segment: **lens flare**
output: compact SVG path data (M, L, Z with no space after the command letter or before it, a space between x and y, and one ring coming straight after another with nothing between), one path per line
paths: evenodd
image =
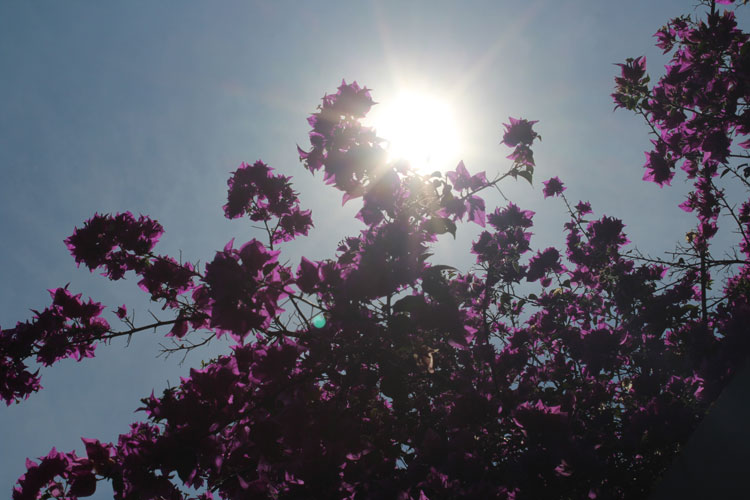
M314 328L322 328L326 325L326 320L323 314L320 314L312 318L311 322Z

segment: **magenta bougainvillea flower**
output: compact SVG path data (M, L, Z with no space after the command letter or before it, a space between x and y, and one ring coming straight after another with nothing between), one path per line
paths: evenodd
M537 121L531 121L524 119L516 119L511 117L509 118L510 124L504 124L505 130L502 141L506 146L515 147L520 144L528 146L539 136L532 128Z
M548 180L543 182L544 187L543 192L545 198L562 194L566 189L563 184L558 177L553 177Z

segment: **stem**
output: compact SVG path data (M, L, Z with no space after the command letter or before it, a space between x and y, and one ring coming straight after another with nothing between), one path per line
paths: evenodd
M750 239L746 233L743 225L732 208L721 190L712 182L714 181L710 181L713 189L719 200L724 206L734 220L738 227L741 235L746 244L750 245Z
M485 286L482 312L483 316L483 333L492 380L497 394L499 395L501 391L499 385L496 371L494 355L494 350L490 341L490 337L488 317L488 311L490 299L490 284L491 274L493 271L491 264L487 270L487 275L485 281Z
M111 332L95 339L88 339L75 341L71 341L68 345L73 346L89 342L110 340L114 338L125 336L130 336L135 333L153 328L154 330L161 326L171 325L176 323L179 321L189 321L194 318L185 318L177 319L177 318L173 320L160 321L140 327L135 327L129 330L120 332ZM38 350L30 351L30 355L38 355Z
M702 321L707 328L708 323L707 300L706 294L707 284L706 252L706 249L701 249L701 303Z
M501 175L492 181L469 192L465 195L458 199L463 202L475 194L487 188L496 186L499 182L508 177L517 169L514 165L513 167L505 173Z
M660 264L672 267L684 269L695 269L697 265L686 262L683 263L656 258L649 257L627 253L626 257L639 261L657 264ZM704 257L705 266L708 268L721 266L740 265L748 264L746 260L738 259L709 259Z
M308 330L312 330L312 327L308 321L308 320L302 312L294 299L294 298L291 294L289 298L297 312L304 322Z
M585 236L587 241L591 241L588 232L584 228L581 223L581 219L573 210L564 194L561 193L560 196L563 200L571 217L575 222L581 233Z

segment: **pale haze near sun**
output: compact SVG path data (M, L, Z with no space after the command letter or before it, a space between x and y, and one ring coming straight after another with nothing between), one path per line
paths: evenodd
M449 99L436 92L413 89L402 89L389 99L382 98L383 104L376 104L363 124L373 127L379 137L385 140L384 147L387 148L389 161L405 160L415 169L422 174L453 169L461 159L461 129L458 118Z

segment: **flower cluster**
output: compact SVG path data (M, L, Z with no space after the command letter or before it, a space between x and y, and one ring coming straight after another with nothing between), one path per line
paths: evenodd
M511 203L503 209L498 209L488 217L490 225L495 229L494 234L484 230L472 247L472 253L477 254L477 263L485 263L492 268L494 279L498 279L504 282L519 282L524 275L526 267L519 264L522 255L529 251L532 233L525 230L532 226L533 212L522 210L515 204Z
M109 324L101 316L104 306L89 299L87 303L81 300L81 294L72 295L66 287L49 291L52 298L52 305L40 312L36 311L33 321L19 322L14 329L0 330L0 396L8 405L14 401L18 401L41 389L37 372L30 372L24 361L34 357L39 364L49 366L61 359L71 357L77 360L93 357L96 344L109 330Z
M166 256L160 256L150 260L141 271L142 278L138 284L141 289L151 294L151 301L157 301L164 298L166 305L173 308L178 306L177 300L178 296L186 293L195 287L194 278L199 276L190 262L180 264L173 258Z
M84 227L76 230L65 242L78 265L83 263L92 271L101 267L106 269L104 275L113 280L121 279L128 270L141 270L149 253L153 248L164 231L159 223L143 216L137 219L129 212L114 215L96 215L84 223Z
M376 177L379 169L385 164L386 152L381 146L374 131L362 126L359 120L365 116L374 103L367 88L360 88L356 82L349 84L343 81L336 94L324 96L318 112L309 117L308 122L312 127L310 138L312 148L309 152L299 148L300 159L304 161L305 167L312 172L323 168L325 181L345 193L345 200L363 196L368 179Z
M91 460L75 456L75 452L67 453L60 453L53 447L49 454L39 459L39 464L27 459L27 472L18 481L18 486L14 488L12 500L35 500L39 498L42 488L55 498L64 498L72 500L93 495L96 490L97 481ZM57 476L61 480L56 480Z
M672 52L672 57L665 74L653 87L649 89L645 58L628 59L622 66L622 76L615 78L616 90L613 95L617 106L633 110L645 116L654 131L653 150L646 152L644 180L655 182L660 186L669 185L673 179L678 164L694 182L683 208L697 213L699 220L695 230L694 247L700 251L707 251L708 243L717 231L716 223L723 204L723 191L713 179L721 172L722 177L729 174L742 181L747 177L728 161L733 157L748 157L745 153L733 151L733 141L742 149L750 148L750 140L744 140L750 132L750 112L746 106L747 81L750 76L750 61L747 57L748 35L739 29L733 11L711 13L705 21L697 21L685 16L674 19L657 32L658 45L665 53ZM728 5L731 0L715 2Z
M532 128L537 121L531 121L524 119L517 119L509 117L510 124L503 124L505 131L502 143L510 147L514 147L514 151L507 157L514 161L514 168L510 173L515 177L520 176L531 183L535 165L533 154L531 147L534 140L542 138Z
M281 272L287 273L277 262L278 251L270 251L255 239L246 243L239 249L233 249L233 239L225 247L223 251L217 252L215 258L206 265L204 284L194 290L193 296L199 308L210 313L209 326L222 333L227 332L239 341L253 330L261 330L268 327L271 321L281 310L278 304L279 299L285 294L285 281Z
M276 218L275 226L269 228L272 243L289 241L300 235L307 235L312 225L311 210L300 210L298 196L291 187L290 178L282 175L272 175L272 169L260 160L251 165L242 163L229 180L228 201L224 208L226 218L233 219L246 214L254 221L270 222Z
M444 201L444 205L438 213L445 216L451 216L453 220L461 220L467 213L469 221L474 222L483 227L485 226L485 206L484 199L474 194L489 185L485 172L480 172L474 175L470 175L463 162L460 162L454 171L450 171L446 173L447 179L452 183L452 187L460 193L465 193L459 197L452 197Z

